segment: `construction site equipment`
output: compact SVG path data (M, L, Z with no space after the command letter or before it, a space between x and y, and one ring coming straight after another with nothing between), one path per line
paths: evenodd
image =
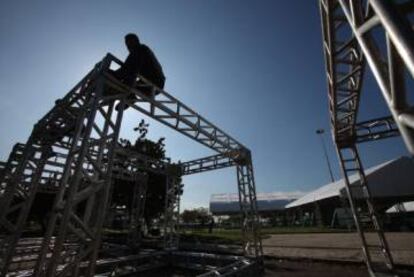
M361 239L362 249L367 266L371 276L382 276L382 274L395 274L395 269L392 258L382 227L380 220L377 215L356 145L361 142L373 141L395 136L401 135L409 152L414 155L414 106L407 95L406 82L414 78L414 33L412 27L412 15L414 11L414 1L368 0L319 0L322 25L323 43L327 74L329 107L333 137L335 142L351 208L357 230ZM362 84L367 67L371 70L392 116L369 120L358 123L357 118L362 90ZM361 177L359 185L364 192L364 201L356 201L353 194L353 189L349 181L349 176L356 173ZM377 235L377 244L368 246L366 239L367 226L373 229ZM382 257L382 263L373 262L373 256ZM361 218L369 220L370 224L361 224Z
M35 264L34 268L18 273L39 276L93 276L99 267L111 266L112 273L115 267L129 262L142 270L164 265L167 260L171 260L178 246L178 229L179 197L177 191L183 189L178 178L185 175L232 166L237 166L238 187L240 199L240 208L243 221L243 247L244 258L239 258L229 266L217 268L206 263L200 268L205 271L214 270L216 276L240 273L248 267L261 264L262 251L256 202L256 192L250 150L172 96L141 77L138 78L153 89L151 95L142 94L139 86L127 87L109 74L109 69L113 64L121 66L122 62L109 54L90 72L36 124L26 144L16 144L6 164L2 165L0 173L0 267L2 275L13 275L20 267L11 268L14 255L20 253L23 241L21 236L36 194L43 190L54 190L55 198L44 237L30 242L37 251L35 255L29 255ZM111 195L111 183L113 178L122 178L136 182L138 186L133 203L132 229L140 224L145 199L141 199L146 189L145 177L140 174L140 168L166 173L167 185L164 220L165 251L115 259L101 258L103 226ZM124 111L128 106L152 118L215 151L218 155L180 164L178 172L166 161L155 161L134 153L126 153L119 147L118 142ZM137 235L131 230L130 238L137 243ZM140 264L141 259L149 259L154 263ZM122 160L123 166L118 166L121 155L127 156ZM132 103L131 94L136 98ZM163 255L170 255L164 260Z

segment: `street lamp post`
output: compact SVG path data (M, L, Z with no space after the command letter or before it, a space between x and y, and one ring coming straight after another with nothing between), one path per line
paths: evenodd
M319 135L323 150L326 160L330 176L332 182L336 181L334 179L332 170L329 158L328 156L326 147L325 142L323 138L323 135L325 131L324 129L317 129L315 133Z

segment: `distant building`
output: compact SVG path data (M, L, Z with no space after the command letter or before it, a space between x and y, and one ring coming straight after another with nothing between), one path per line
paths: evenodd
M257 193L257 201L258 209L259 213L266 213L284 210L285 206L289 203L304 195L300 192L272 192L270 193ZM240 212L239 198L238 194L234 193L235 194L215 194L211 195L210 202L210 212L214 215L228 215L235 214Z

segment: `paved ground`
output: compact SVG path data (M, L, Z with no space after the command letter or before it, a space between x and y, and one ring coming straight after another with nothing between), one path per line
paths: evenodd
M297 258L307 258L338 261L362 261L362 254L359 246L360 244L358 235L355 233L323 233L318 234L289 234L271 235L271 237L263 241L264 254L274 257ZM396 264L406 265L410 265L414 266L414 232L409 233L387 233L386 236L388 241ZM377 244L373 234L368 234L368 243L371 245ZM374 260L379 260L380 256L375 254Z
M368 273L365 266L361 264L337 264L322 262L298 261L294 261L271 259L267 259L265 262L265 277L333 277L331 276L340 277L369 277Z

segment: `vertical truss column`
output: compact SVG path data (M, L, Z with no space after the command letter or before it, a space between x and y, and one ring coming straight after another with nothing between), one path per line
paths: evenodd
M169 172L166 176L166 193L165 202L164 225L164 248L167 250L174 250L178 248L179 240L178 227L179 229L180 197L180 191L182 188L181 182L181 178L170 170L168 170Z
M35 276L79 276L81 262L88 261L86 271L82 275L90 276L94 275L95 264L99 249L103 222L110 192L111 173L115 148L117 144L123 114L123 110L126 94L116 96L121 102L120 109L115 109L114 97L109 99L105 96L110 92L105 80L104 73L109 66L110 60L106 57L100 65L99 73L93 81L87 85L89 92L84 102L78 109L78 113L72 145L67 156L65 168L60 183L59 191L56 196L53 211L49 220L40 255L35 268ZM65 243L71 243L76 246L70 251L63 251ZM53 246L49 249L53 234L57 234Z
M146 175L136 173L135 176L135 181L133 194L132 207L130 213L130 224L129 228L128 239L129 245L134 248L138 248L140 246L142 229L144 225L144 215L146 198L147 190L147 182L148 176Z
M374 206L371 194L356 146L355 145L345 148L338 148L338 153L346 187L347 194L357 231L361 241L363 254L371 276L377 276L376 273L383 272L392 271L394 268L393 260L380 222ZM372 242L368 243L366 228L373 228L374 232L370 233L372 236L375 235L375 241L373 245ZM359 174L359 182L351 184L349 180L351 174ZM376 263L373 262L373 256L378 257L382 257L381 261ZM362 199L356 199L355 194L362 191ZM366 221L363 225L361 221L362 218L368 220L370 226L366 226ZM387 268L380 267L385 264Z
M25 224L41 180L43 168L51 150L52 144L63 139L64 137L73 132L78 108L84 101L87 85L94 76L96 67L90 72L68 93L66 97L58 101L53 109L48 113L36 124L28 141L25 146L19 145L16 146L2 175L0 181L1 192L0 193L0 226L6 230L6 236L2 241L5 245L0 249L5 250L0 253L0 262L2 273L7 272L8 264L15 251L14 246L21 235L21 232ZM16 219L13 223L9 221L12 218Z
M320 0L320 11L322 24L323 44L323 48L325 56L325 62L328 84L328 101L331 120L331 124L336 140L345 141L352 141L356 135L355 126L356 122L365 65L365 59L351 30L341 10L337 1L327 0Z
M398 3L398 1L384 0L369 0L364 8L364 1L349 1L339 0L339 6L337 9L342 11L345 22L351 29L352 34L358 42L358 46L362 51L379 87L391 113L394 118L403 139L409 151L414 155L414 106L412 100L407 96L406 85L408 80L414 78L414 33L412 26L413 5L412 1L406 1L406 3Z
M413 1L371 0L319 0L322 23L323 43L327 71L329 105L332 129L348 193L349 200L359 235L360 235L365 259L371 275L384 271L372 262L372 251L381 253L384 263L390 271L394 268L391 255L375 210L359 157L357 152L356 143L380 139L401 134L409 151L414 154L414 106L411 99L407 96L406 83L410 77L414 77L414 32L412 28ZM361 123L356 123L359 107L365 60L375 78L393 118L384 118L371 120ZM368 218L374 229L378 241L377 245L368 245L366 240L364 226L361 225L361 217ZM349 183L349 176L351 172L358 173L361 181L358 186L363 192L363 201L355 201L353 190Z
M262 258L263 254L262 245L260 234L260 224L257 209L257 203L255 183L252 163L250 153L248 153L248 157L245 161L245 163L241 163L237 165L237 173L238 185L239 201L242 219L242 221L243 253L248 256L253 256L257 258L259 262L262 262Z
M15 248L24 228L30 209L39 186L41 175L47 159L51 151L51 147L47 146L42 146L35 142L35 138L31 137L26 147L18 143L13 149L5 168L0 181L1 188L0 223L0 230L5 234L4 238L0 241L0 268L2 276L7 274L9 264L13 255Z

